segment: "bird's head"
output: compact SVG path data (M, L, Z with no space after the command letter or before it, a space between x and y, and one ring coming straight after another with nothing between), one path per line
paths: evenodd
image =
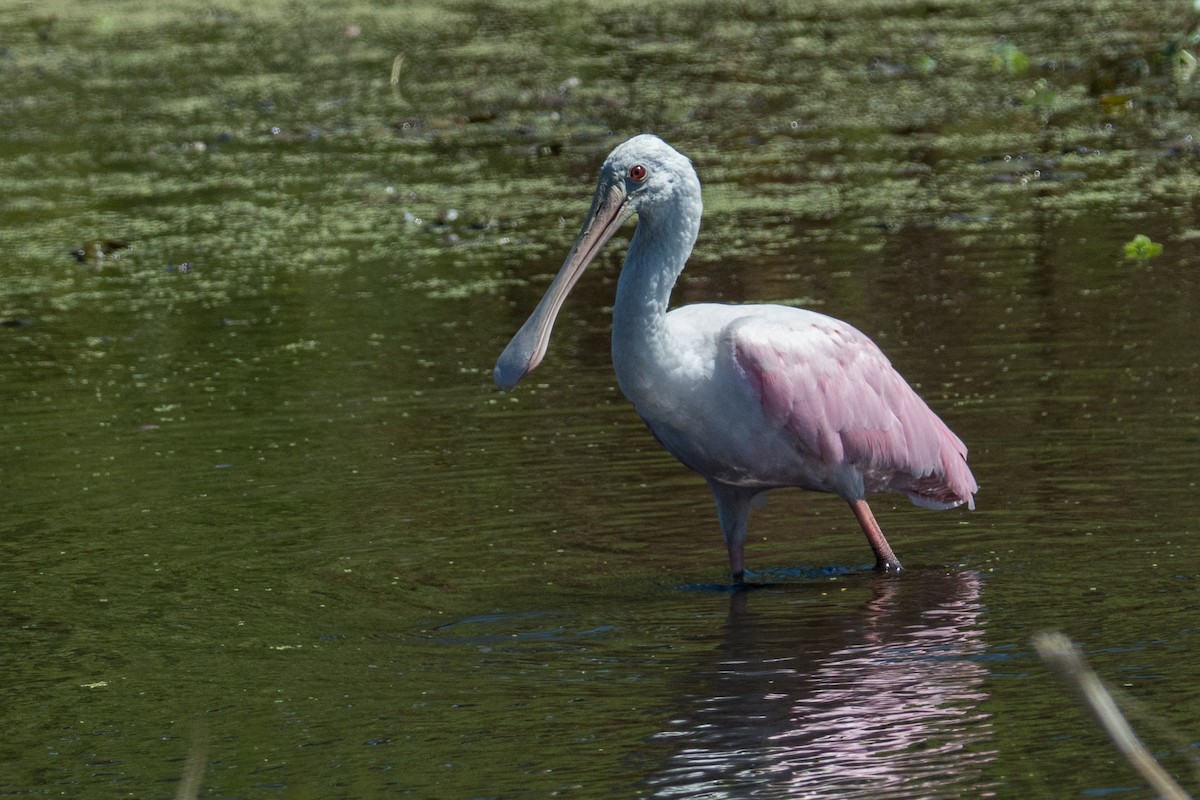
M539 364L545 354L556 315L570 290L606 242L628 219L637 214L643 225L655 222L657 210L687 201L698 225L700 188L698 179L689 159L654 135L644 134L632 138L615 148L604 162L591 208L575 243L555 278L530 317L506 347L494 368L494 379L502 389L510 389Z
M634 137L617 146L608 156L601 170L593 214L602 197L616 191L621 197L622 222L634 214L645 214L664 204L675 202L680 195L699 196L699 181L690 160L655 135L643 134Z

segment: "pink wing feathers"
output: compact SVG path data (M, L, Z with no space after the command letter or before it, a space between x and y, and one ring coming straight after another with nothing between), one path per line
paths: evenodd
M967 448L894 369L887 358L868 337L845 323L814 313L804 313L795 319L750 316L737 320L726 331L735 362L758 395L766 419L794 436L798 447L832 469L847 464L862 475L865 491L902 491L917 505L939 509L966 503L974 509L973 495L978 487L966 463Z

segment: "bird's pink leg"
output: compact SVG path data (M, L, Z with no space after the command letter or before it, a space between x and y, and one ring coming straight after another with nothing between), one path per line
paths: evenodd
M885 537L866 501L860 498L848 501L876 557L875 569L886 573L898 573L903 571L903 567Z

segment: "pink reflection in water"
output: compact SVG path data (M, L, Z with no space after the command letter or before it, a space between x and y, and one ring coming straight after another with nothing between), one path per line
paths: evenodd
M983 653L979 577L972 573L944 575L926 573L878 581L875 598L858 615L822 619L809 629L797 614L765 616L745 610L766 599L744 594L733 598L726 638L714 663L702 666L693 677L702 683L703 694L691 693L689 707L654 739L677 747L649 784L653 797L738 797L857 798L991 796L993 787L984 780L984 765L994 757L989 716L978 708L987 695L980 689L987 671L974 657Z

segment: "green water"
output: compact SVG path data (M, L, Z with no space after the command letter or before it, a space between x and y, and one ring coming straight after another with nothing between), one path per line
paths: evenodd
M1165 766L1197 793L1200 428L1199 81L1178 58L1197 22L1190 3L1163 0L721 3L263 3L18 2L0 6L0 555L3 573L0 795L104 798L173 796L189 757L204 765L198 797L1153 797L1028 644L1035 631L1062 629L1131 705L1134 723ZM616 388L607 353L609 316L623 239L612 242L563 310L546 363L511 396L493 389L490 367L565 255L590 200L597 166L615 143L650 129L692 157L706 189L706 224L676 301L793 302L841 317L870 334L971 448L979 510L933 513L881 496L875 510L909 572L895 581L864 572L871 551L836 498L781 491L752 520L747 566L771 589L730 595L723 546L705 485L659 449ZM1124 246L1140 233L1164 246L1151 260L1126 260Z

